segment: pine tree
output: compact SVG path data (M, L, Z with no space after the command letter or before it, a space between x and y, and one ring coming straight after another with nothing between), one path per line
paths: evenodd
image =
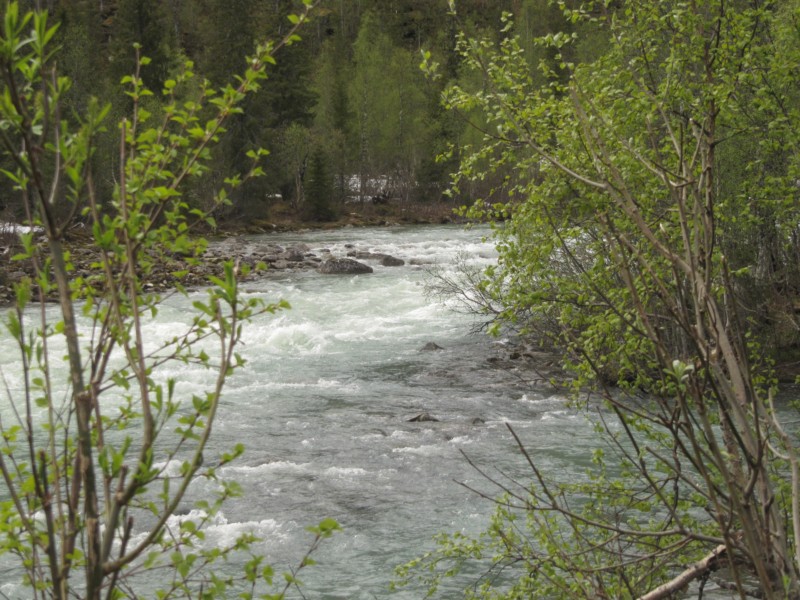
M305 187L306 209L310 218L315 220L326 221L334 219L336 215L333 205L334 187L329 165L329 160L322 149L318 148L311 155L308 173L308 182Z

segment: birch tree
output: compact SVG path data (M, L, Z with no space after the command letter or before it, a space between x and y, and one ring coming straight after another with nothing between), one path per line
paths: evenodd
M569 482L545 471L521 439L516 441L531 471L531 482L511 482L484 473L503 495L491 526L483 539L445 538L440 548L411 566L428 566L432 588L455 566L490 556L487 577L477 587L476 597L664 598L722 568L718 583L742 597L800 598L800 469L797 439L786 419L787 407L777 402L778 382L772 367L772 322L782 319L797 345L797 317L792 307L800 296L795 260L800 226L798 72L800 61L800 7L797 2L703 1L685 3L630 1L619 4L591 2L563 11L570 23L591 23L605 31L611 48L591 63L570 63L572 34L550 33L538 40L569 75L566 80L543 64L547 86L535 86L508 16L499 43L462 36L459 45L465 65L483 76L484 88L478 94L451 87L444 101L456 110L482 110L489 123L482 147L463 161L455 185L511 164L516 168L507 182L508 201L495 211L508 220L495 231L501 262L483 284L504 307L504 316L532 335L541 321L557 325L542 341L561 353L577 389L594 391L603 401L596 416L601 443L583 482ZM472 212L487 217L483 201ZM765 266L752 258L768 253ZM754 302L753 285L762 291Z

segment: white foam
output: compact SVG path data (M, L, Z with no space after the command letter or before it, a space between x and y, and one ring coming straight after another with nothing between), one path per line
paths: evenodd
M430 456L442 454L443 449L441 445L424 445L416 447L405 447L392 449L392 453L408 454L415 455Z
M184 461L178 460L171 460L169 461L153 463L153 468L159 470L164 477L180 477L182 473L181 472L182 466Z
M296 322L286 315L279 318L270 320L266 325L255 324L248 328L243 339L246 346L250 345L258 349L259 353L266 353L272 355L315 355L322 354L328 345L328 341L323 333L324 329L312 321Z
M456 436L450 439L448 443L455 445L461 445L470 444L474 443L474 439L467 435L461 436Z
M246 387L240 387L238 391L252 389L262 394L266 390L303 389L307 388L312 389L329 390L334 389L351 392L357 392L360 386L356 383L346 383L333 379L326 379L323 378L312 381L301 382L297 381L292 382L288 381L260 381Z
M355 467L331 467L325 470L325 475L338 478L353 478L351 477L366 475L367 473L366 469Z
M266 519L258 521L229 522L224 513L220 512L210 517L202 510L194 509L183 515L173 515L168 518L166 525L167 530L172 532L177 538L182 523L192 521L199 525L208 518L202 529L205 535L203 541L195 540L198 544L205 548L222 548L231 546L242 534L252 534L262 539L285 539L288 535L280 533L281 525L273 519ZM133 537L131 541L135 544L143 540L148 535L146 531Z
M542 420L551 420L560 419L564 417L570 418L575 415L570 415L568 411L564 410L555 410L544 414L542 417Z
M5 598L13 599L18 598L28 598L31 591L30 588L25 587L21 584L13 583L5 583L0 586L0 593Z
M523 394L518 401L530 404L539 404L545 401L546 399L542 397L530 397L526 394Z
M280 532L280 525L275 519L265 519L258 521L251 521L217 524L205 528L207 544L211 544L218 547L225 547L233 545L238 538L244 534L252 534L259 538L272 541L283 540L287 539L288 535Z
M290 461L276 461L254 466L245 465L225 467L222 474L237 474L246 476L272 472L307 472L311 466L311 463L297 463Z

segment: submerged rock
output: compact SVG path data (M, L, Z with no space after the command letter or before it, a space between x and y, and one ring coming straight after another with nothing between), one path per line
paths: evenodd
M439 422L439 420L431 415L427 412L424 412L408 420L408 422Z
M347 256L352 258L364 260L374 260L379 258L384 255L373 253L368 251L354 250L350 250L347 254ZM346 247L350 247L353 245L346 245Z
M378 261L383 266L404 266L405 261L390 255L382 253L375 253L367 251L353 250L347 253L347 256L350 257L362 260L371 260Z
M444 349L434 342L429 342L419 349L420 352L425 352L440 351Z

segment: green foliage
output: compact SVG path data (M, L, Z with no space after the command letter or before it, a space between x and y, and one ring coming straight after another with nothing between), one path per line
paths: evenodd
M500 265L488 271L482 289L502 307L502 321L559 349L578 389L594 388L606 399L599 430L613 463L598 458L584 485L553 481L527 456L534 481L527 494L510 485L487 537L477 540L444 539L442 547L414 567L428 570L432 589L466 561L489 561L487 581L474 592L477 597L638 597L662 584L680 586L679 571L692 564L700 578L718 561L734 565L729 583L743 594L747 586L738 573L746 569L765 598L797 597L800 592L799 540L789 523L798 516L798 450L774 405L775 381L763 349L776 343L797 344L793 306L800 295L796 269L798 219L797 152L800 112L796 111L799 4L703 1L689 5L630 1L617 9L600 3L560 4L567 22L563 32L548 31L522 45L510 15L505 15L500 36L459 36L463 74L444 94L443 103L480 123L480 140L461 158L454 193L489 180L492 205L482 199L470 209L471 216L494 219ZM577 31L603 32L610 42L591 62L581 62ZM527 59L540 57L538 77ZM783 323L780 339L774 324Z
M325 221L330 220L336 215L332 204L334 195L333 178L328 165L328 158L321 149L316 149L311 155L309 167L308 183L306 187L306 202L310 217L315 220Z
M428 597L449 597L455 589L463 589L466 598L520 599L529 598L639 598L669 578L676 568L702 558L706 545L703 541L687 539L681 528L693 529L710 538L714 532L690 497L682 497L678 487L665 487L658 496L632 462L636 458L618 445L625 441L619 436L610 439L605 452L598 447L593 457L591 467L577 475L563 476L555 480L537 468L522 446L519 450L531 464L532 484L514 480L507 486L487 477L495 486L497 508L487 529L476 538L458 533L437 535L435 549L397 568L393 587L421 586L428 591ZM663 512L662 501L669 506L669 513Z
M137 58L132 51L133 45L138 43L144 56L148 57L147 63L141 70L141 76L146 87L152 90L160 90L172 70L175 53L174 48L176 43L170 24L166 4L157 0L118 0L115 13L111 19L111 41L109 50L111 61L112 80L117 81L124 76L134 71L137 66Z
M423 93L416 58L404 49L394 46L373 13L366 13L362 19L358 36L353 46L354 69L349 91L349 105L355 118L352 138L358 149L358 170L361 196L374 196L385 191L381 187L399 191L406 199L417 180L417 173L427 147L430 133L426 99ZM382 179L382 185L376 187L371 182L377 178Z
M292 204L296 210L303 204L305 199L304 178L312 140L311 132L304 126L294 123L283 131L281 143L277 155L285 170L292 178Z
M458 20L448 13L447 3L412 0L389 2L367 1L320 3L305 44L286 44L270 73L270 85L243 99L242 112L226 120L227 134L213 147L209 173L186 188L184 196L189 204L205 211L213 205L212 191L223 185L223 173L242 173L249 151L264 146L271 154L264 177L249 180L230 193L231 206L217 215L222 218L266 218L269 198L279 194L301 214L303 199L297 196L296 172L283 155L282 140L292 126L310 129L331 158L336 180L336 201L351 193L351 177L386 180L387 186L372 181L362 193L367 197L380 194L384 186L395 199L436 200L442 195L453 161L436 164L434 156L445 152L447 139L468 143L470 130L461 119L438 108L437 95L447 80L462 77L453 47ZM289 18L296 3L288 1L260 2L253 0L125 0L101 2L86 0L53 0L47 3L51 15L63 22L57 36L60 47L59 71L73 82L62 100L62 117L71 121L74 114L83 115L91 96L111 105L110 120L116 122L131 112L130 98L119 93L119 80L133 71L137 60L132 48L136 42L149 61L139 73L148 88L159 93L164 82L176 78L188 59L199 80L208 79L212 88L224 87L243 68L242 57L253 52L259 36L281 37L293 23ZM118 151L115 131L100 132L93 159L98 195L104 204L113 193ZM550 32L558 10L544 2L530 0L515 5L527 34ZM504 3L466 0L460 5L469 26L489 32L499 19ZM425 84L416 66L421 49L446 65L446 76L436 83ZM21 219L25 212L10 192L0 194L0 210ZM141 104L156 116L161 112L161 97L157 94ZM180 101L196 100L196 88L189 86L175 90ZM366 102L367 116L356 110L355 96ZM367 85L355 90L357 71Z
M173 517L197 478L216 479L216 466L232 461L244 451L240 445L216 457L204 457L225 381L244 364L236 351L244 325L255 316L287 308L284 302L267 303L239 296L239 267L229 262L220 277L211 277L205 298L194 301L195 314L182 333L159 343L145 339L144 325L158 314L161 296L148 291L147 278L164 254L175 252L194 258L204 251L205 240L188 235L197 222L213 225L212 214L192 208L183 197L187 186L208 172L212 146L218 144L229 118L242 112L242 102L262 85L276 45L260 45L237 81L218 90L196 82L189 60L173 79L165 79L157 116L147 110L154 95L141 75L150 59L138 55L136 72L121 79L133 111L115 126L120 161L113 198L101 204L94 183L94 146L111 109L92 99L75 126L60 118L60 104L72 83L55 70L57 27L50 27L45 12L21 13L16 2L6 5L0 37L0 132L3 155L14 167L2 170L19 195L31 228L43 233L22 236L23 251L13 259L30 261L34 275L16 285L17 303L2 320L21 358L21 386L6 389L8 408L0 421L0 470L7 488L1 503L0 554L15 557L25 583L37 597L117 598L139 596L138 588L155 568L167 573L154 597L220 597L247 587L252 598L272 588L272 574L251 551L255 538L248 533L223 546L206 545L204 528L217 515L224 501L239 494L237 485L219 480L216 493L197 503L196 512L183 519ZM96 275L76 275L63 239L77 214L82 218L97 252ZM188 362L210 372L212 382L207 390L184 399L168 369ZM263 151L253 150L245 177L230 177L215 197L215 206L224 205L229 191L261 173ZM243 573L223 576L215 567L241 554L249 559ZM312 549L339 526L327 520L320 525ZM57 293L58 311L44 310L49 293ZM181 98L178 91L194 88L193 101ZM294 19L298 25L307 18L305 12Z

